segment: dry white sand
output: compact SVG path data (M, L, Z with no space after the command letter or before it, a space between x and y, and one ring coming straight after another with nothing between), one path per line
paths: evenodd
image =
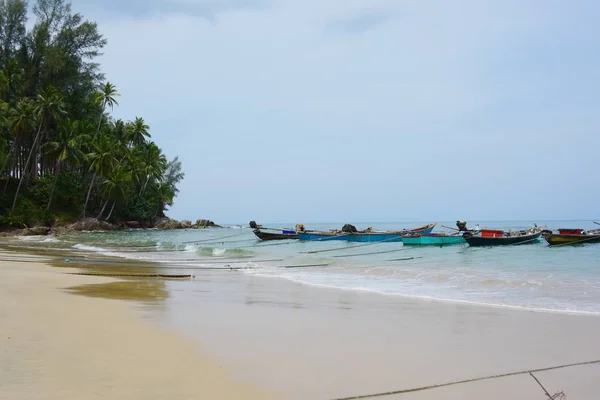
M131 305L122 301L83 297L65 293L63 288L81 284L103 282L105 278L66 275L67 270L50 267L40 263L8 261L0 261L0 399L73 400L96 399L265 399L281 397L246 382L237 381L216 359L198 353L197 348L193 343L143 320ZM0 258L5 260L17 257L14 253L0 253ZM32 257L22 255L22 259L32 261Z

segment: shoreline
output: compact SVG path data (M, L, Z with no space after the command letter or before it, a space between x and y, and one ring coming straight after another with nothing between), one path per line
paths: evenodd
M170 330L148 322L141 317L138 306L123 301L102 299L68 293L69 288L90 285L94 286L120 281L111 278L65 274L63 270L51 267L46 259L20 252L22 260L0 261L0 348L2 384L0 388L0 397L15 399L39 398L42 392L44 399L82 399L103 396L114 399L213 398L236 399L263 399L278 398L274 392L260 388L251 382L239 380L215 358L201 353L193 342ZM0 250L0 257L13 254Z

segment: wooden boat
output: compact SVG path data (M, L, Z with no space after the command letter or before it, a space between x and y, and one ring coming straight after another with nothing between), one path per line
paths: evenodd
M507 232L502 230L487 229L483 229L479 232L475 231L466 231L462 236L470 246L483 246L506 245L514 245L528 243L532 243L538 240L541 234L541 229L537 227L527 229Z
M587 231L580 229L569 229L563 228L558 230L558 233L554 233L549 230L542 231L542 237L551 245L573 244L596 243L600 243L600 229Z
M408 229L397 231L385 231L381 232L365 231L353 232L346 236L346 240L354 242L401 242L404 235L415 233L429 234L433 230L437 223L432 223L424 226L412 229Z
M451 245L462 244L466 243L465 239L460 235L456 234L434 233L410 233L412 234L407 234L402 237L403 245Z
M259 239L264 241L269 240L281 240L298 239L298 235L296 231L290 230L273 230L273 232L269 232L262 229L254 229L253 232Z
M347 238L350 234L345 232L337 231L298 231L298 237L300 241L318 241L341 240L347 240Z

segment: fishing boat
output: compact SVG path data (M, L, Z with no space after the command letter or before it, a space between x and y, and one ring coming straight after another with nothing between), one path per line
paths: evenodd
M341 240L346 240L350 234L345 232L339 231L312 231L306 230L304 231L298 231L297 233L300 241L318 241Z
M492 229L482 229L479 231L466 231L462 236L470 246L484 246L507 245L513 245L531 243L537 241L541 234L542 229L537 227L514 231L508 231Z
M403 236L415 233L430 234L437 224L438 223L431 223L421 227L410 229L406 229L398 231L383 231L379 232L370 230L353 232L345 237L348 241L357 242L402 242Z
M267 228L260 229L254 229L253 232L257 237L259 239L264 241L269 240L282 240L297 239L299 238L297 232L292 230L284 230L286 229L279 230ZM273 230L273 232L265 231L265 229Z
M562 229L558 229L558 233L554 233L549 230L542 231L542 237L551 245L575 244L594 243L600 243L600 229L586 231L580 228L572 229L560 228Z
M433 233L411 233L403 236L402 239L404 245L451 245L462 244L466 243L465 239L461 235L457 234Z

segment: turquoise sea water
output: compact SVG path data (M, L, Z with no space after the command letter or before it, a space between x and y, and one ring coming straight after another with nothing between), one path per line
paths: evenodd
M239 225L225 228L168 231L148 230L73 234L56 237L24 237L11 240L9 245L21 247L45 247L72 251L85 255L105 255L123 258L158 262L166 271L176 273L189 272L199 276L205 268L235 268L237 273L250 274L340 290L368 291L390 296L401 296L543 311L600 314L600 244L582 244L549 248L544 239L527 245L486 248L471 248L467 244L439 247L403 247L402 243L353 243L342 241L316 242L284 241L259 242L248 227ZM590 221L542 221L478 222L482 228L521 229L536 224L553 229L565 227L591 229L598 227ZM371 226L379 231L416 227L432 221L416 221L393 223L354 224L360 229ZM305 224L307 229L340 229L343 223ZM446 231L441 225L454 227L455 221L440 221L433 232ZM272 227L289 228L295 224L268 224Z

